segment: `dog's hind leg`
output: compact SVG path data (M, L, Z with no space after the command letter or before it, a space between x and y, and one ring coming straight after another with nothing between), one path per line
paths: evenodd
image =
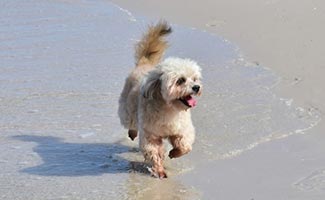
M129 129L128 134L129 137L132 141L137 137L138 131L136 130Z

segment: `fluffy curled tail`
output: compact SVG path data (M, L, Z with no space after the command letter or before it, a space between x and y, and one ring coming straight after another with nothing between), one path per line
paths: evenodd
M164 52L168 46L167 42L164 38L164 36L166 36L172 32L172 30L168 23L164 21L160 21L157 25L153 26L149 26L149 27L148 31L144 34L141 40L136 46L136 51L135 56L136 62L136 66L140 66L146 64L150 64L154 66L160 62L162 56L163 56Z

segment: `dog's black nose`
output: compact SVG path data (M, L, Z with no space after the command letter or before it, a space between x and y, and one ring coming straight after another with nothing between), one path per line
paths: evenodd
M199 85L198 85L194 85L192 88L193 91L197 93L198 91L199 93L200 87Z

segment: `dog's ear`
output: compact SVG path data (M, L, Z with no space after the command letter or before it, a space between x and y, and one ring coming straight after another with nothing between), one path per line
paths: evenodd
M144 98L153 99L157 98L160 94L161 96L161 77L163 73L155 70L154 70L150 72L147 78L144 82L141 87L141 93Z

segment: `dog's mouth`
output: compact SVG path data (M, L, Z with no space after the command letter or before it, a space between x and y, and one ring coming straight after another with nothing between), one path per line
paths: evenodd
M189 95L184 97L179 98L179 99L182 103L188 107L192 107L196 106L197 102L192 96L193 95Z

